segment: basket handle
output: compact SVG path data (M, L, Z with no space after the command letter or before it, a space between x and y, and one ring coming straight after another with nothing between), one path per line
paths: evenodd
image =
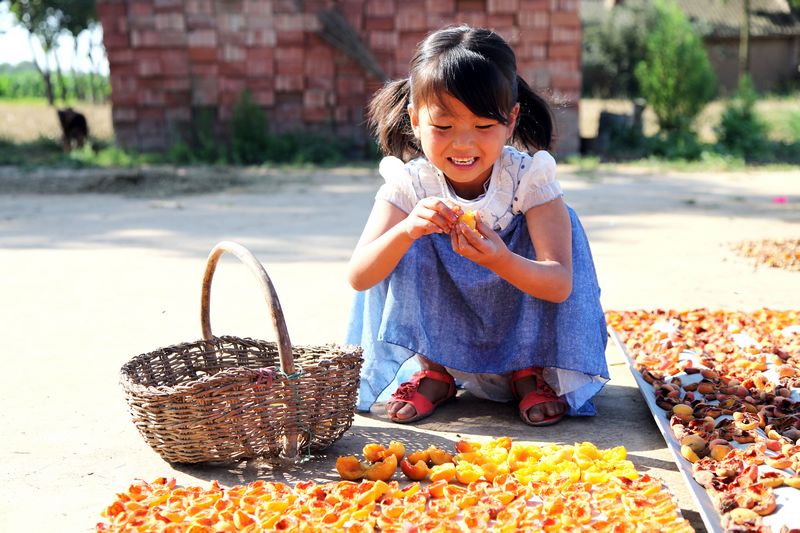
M277 338L277 345L282 371L287 374L294 374L294 362L291 343L280 303L273 285L263 266L248 249L237 243L230 241L220 241L211 251L208 258L202 285L201 302L201 322L203 338L209 341L213 336L210 321L210 297L212 280L218 261L225 251L234 255L247 266L257 278L262 293L268 305Z

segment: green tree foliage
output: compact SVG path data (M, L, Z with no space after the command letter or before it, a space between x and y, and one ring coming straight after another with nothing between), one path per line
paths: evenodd
M89 29L91 25L97 21L96 6L95 0L51 0L51 4L61 12L61 25L62 29L70 34L75 38L85 30Z
M636 65L635 74L641 88L641 93L658 118L660 129L664 132L689 132L695 118L708 102L716 95L717 81L702 42L679 7L671 0L657 0L654 4L658 22L650 31L645 42L645 59Z
M654 24L654 11L649 1L634 0L615 6L601 20L585 24L583 29L582 52L583 95L602 98L625 97L633 98L640 95L639 85L634 73L635 66L645 58L645 41L650 29Z
M56 47L58 35L61 31L60 23L61 17L55 7L48 0L10 0L10 11L15 15L19 24L28 31L32 52L33 50L32 40L37 37L45 54L45 61L42 65L35 59L34 64L42 77L45 85L48 101L52 106L55 100L51 77L51 68L49 62L50 53Z
M97 22L96 5L95 0L60 0L61 8L63 15L63 19L61 25L65 31L72 36L74 47L73 51L75 56L78 57L78 36L83 32L89 29L93 24ZM97 97L93 74L90 78L90 87L92 91L93 100L97 101ZM78 90L82 91L77 95L79 99L85 99L85 94L82 86L78 86ZM73 67L73 75L76 74Z
M66 80L58 62L58 58L55 53L60 35L69 32L74 38L96 21L95 0L8 0L11 11L15 16L19 25L27 29L33 52L32 40L37 38L45 54L45 58L42 64L36 58L33 63L41 75L45 85L48 102L53 106L55 98L51 75L52 69L50 61L54 60L59 83L61 100L66 100L67 96Z

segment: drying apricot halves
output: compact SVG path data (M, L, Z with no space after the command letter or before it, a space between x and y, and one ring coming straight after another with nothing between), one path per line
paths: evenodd
M374 443L369 443L365 445L362 451L366 460L373 463L384 459L390 454L395 456L398 462L401 461L405 454L405 447L400 441L390 441L388 448L387 448L380 444Z
M365 475L368 467L360 461L355 456L349 455L351 456L339 456L336 461L336 469L343 480L354 481L362 479Z
M420 481L425 479L429 473L429 469L427 465L424 461L420 460L413 464L407 459L403 459L400 463L401 470L408 479L412 481Z
M389 454L381 461L375 462L366 469L365 476L368 480L375 481L388 481L392 477L396 470L398 465L397 458L394 454Z

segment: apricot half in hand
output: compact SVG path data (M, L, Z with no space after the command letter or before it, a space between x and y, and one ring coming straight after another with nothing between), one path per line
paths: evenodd
M462 213L458 218L458 222L462 222L467 225L471 229L477 232L476 221L476 211L470 210Z

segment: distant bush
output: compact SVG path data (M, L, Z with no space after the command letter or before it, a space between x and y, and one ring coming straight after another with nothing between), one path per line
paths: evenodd
M249 165L256 165L272 163L285 164L310 164L331 165L377 158L374 144L362 147L353 141L325 132L301 131L278 133L270 133L266 113L253 99L249 92L245 91L236 104L227 127L227 136L223 136L216 119L216 107L198 107L193 110L192 124L188 132L178 136L165 155L168 161L177 164L194 164L199 163Z
M756 113L755 106L758 96L748 75L740 80L735 96L727 103L716 129L718 146L724 151L742 157L746 160L755 160L763 157L769 148L768 129L767 123Z
M685 142L695 117L716 94L717 81L701 39L678 6L671 0L657 0L654 4L658 21L649 32L645 41L645 59L636 65L635 74L641 88L642 95L657 116L661 130L668 132L682 132L675 138Z
M231 155L234 162L240 164L257 164L264 161L269 141L266 116L262 108L254 102L249 91L244 91L234 108L229 126L231 143Z
M699 139L696 133L689 129L663 131L654 136L647 139L646 144L648 153L654 156L669 160L676 160L695 161L701 158L705 148Z
M301 164L314 164L333 165L355 160L363 159L354 143L328 133L320 132L289 132L289 133L270 135L266 155L267 161L280 163Z
M771 163L775 162L793 165L800 165L800 140L793 142L770 142L769 154L770 158L767 162Z
M297 164L324 164L329 165L342 163L355 155L353 143L325 132L300 131L269 134L267 118L262 108L253 101L251 95L245 91L234 109L230 125L231 153L233 162L240 164L258 164L267 162Z
M789 116L788 121L788 128L793 141L800 144L800 112L794 112Z
M199 107L194 110L192 118L191 150L192 158L191 162L212 163L223 163L227 162L227 150L224 144L218 142L217 137L217 127L216 108L212 107Z

